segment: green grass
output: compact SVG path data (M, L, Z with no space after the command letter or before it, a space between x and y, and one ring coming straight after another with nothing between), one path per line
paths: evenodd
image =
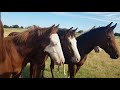
M83 66L81 68L78 72L76 76L76 78L120 78L120 58L115 60L110 58L108 54L106 54L103 50L99 53L96 53L93 51L89 54L87 59ZM65 77L63 74L63 69L62 65L60 68L60 72L57 71L57 67L55 64L55 68L54 73L55 78L67 78L67 74ZM50 59L48 59L46 63L45 71L44 74L46 78L51 78L52 76L51 77L50 66ZM25 78L29 78L29 64L28 64L23 71L22 76ZM5 36L6 36L11 32L17 31L20 32L26 30L24 29L5 29ZM120 37L116 37L116 41L120 52ZM67 71L67 65L65 65L66 67L66 73Z

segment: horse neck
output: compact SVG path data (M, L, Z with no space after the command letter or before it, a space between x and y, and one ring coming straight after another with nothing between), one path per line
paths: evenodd
M97 44L98 41L96 35L95 37L93 33L92 35L87 34L86 35L82 35L78 37L77 38L77 44L78 50L81 55L88 54L92 51Z
M14 37L13 36L13 41L16 47L17 45L18 49L18 51L22 54L20 55L25 55L25 56L31 53L32 52L36 51L34 50L39 50L39 49L41 46L41 42L45 40L43 40L44 38L43 37L45 36L45 32L44 32L39 36L36 32L36 35L32 36L28 35L28 36L27 40L24 40L20 42L19 39L17 43L17 41L16 37L17 38L22 36L18 36L18 35Z

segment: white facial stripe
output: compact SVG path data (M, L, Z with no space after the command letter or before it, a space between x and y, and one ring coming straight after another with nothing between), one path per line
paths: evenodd
M58 34L52 34L50 37L50 44L46 47L44 51L48 52L50 54L51 58L53 58L55 62L61 63L62 61L64 64L65 61L63 53L61 46L60 41ZM52 44L55 43L55 45Z
M80 57L81 58L79 53L78 50L77 45L77 41L75 37L69 37L69 42L70 40L71 44L75 57L74 57L76 61L76 57L78 60L79 61L80 61Z

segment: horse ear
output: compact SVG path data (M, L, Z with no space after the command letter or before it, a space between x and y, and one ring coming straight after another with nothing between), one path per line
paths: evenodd
M51 26L50 29L51 31L55 26L55 24Z
M113 22L110 23L110 24L105 27L108 29L109 29Z
M95 29L96 25L95 27L94 25L92 29Z
M66 34L74 28L72 27L66 31Z
M51 28L55 27L55 26L55 24L50 27Z
M55 27L58 28L60 24L59 24Z
M72 30L73 28L72 26L69 30L68 28L68 31Z
M79 28L77 28L71 31L75 32L77 32L75 31Z
M49 28L49 32L52 32L54 30L55 24L53 25Z
M110 28L113 30L114 30L117 25L117 22L115 25Z

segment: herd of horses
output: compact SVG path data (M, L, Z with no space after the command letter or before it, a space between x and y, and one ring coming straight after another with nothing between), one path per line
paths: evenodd
M82 33L77 38L75 33L78 28L75 29L74 30L72 26L70 29L63 28L59 28L59 23L57 26L53 25L50 27L43 27L45 28L34 26L36 27L32 27L25 31L21 32L14 32L10 33L7 37L4 37L4 30L3 25L1 19L0 22L0 78L18 78L20 77L23 70L28 63L30 63L30 77L33 78L39 78L41 74L42 76L40 77L44 77L45 62L46 62L48 57L50 57L51 61L50 68L52 76L53 79L54 77L53 72L54 68L54 64L60 66L66 64L68 65L68 76L70 76L70 78L75 78L76 75L82 65L83 65L87 58L87 56L94 48L95 52L99 52L99 47L103 49L112 59L118 59L120 55L117 47L113 30L114 30L117 25L117 22L115 25L111 26L113 22L112 22L106 26L104 26L96 28L95 27L88 31L83 33Z

